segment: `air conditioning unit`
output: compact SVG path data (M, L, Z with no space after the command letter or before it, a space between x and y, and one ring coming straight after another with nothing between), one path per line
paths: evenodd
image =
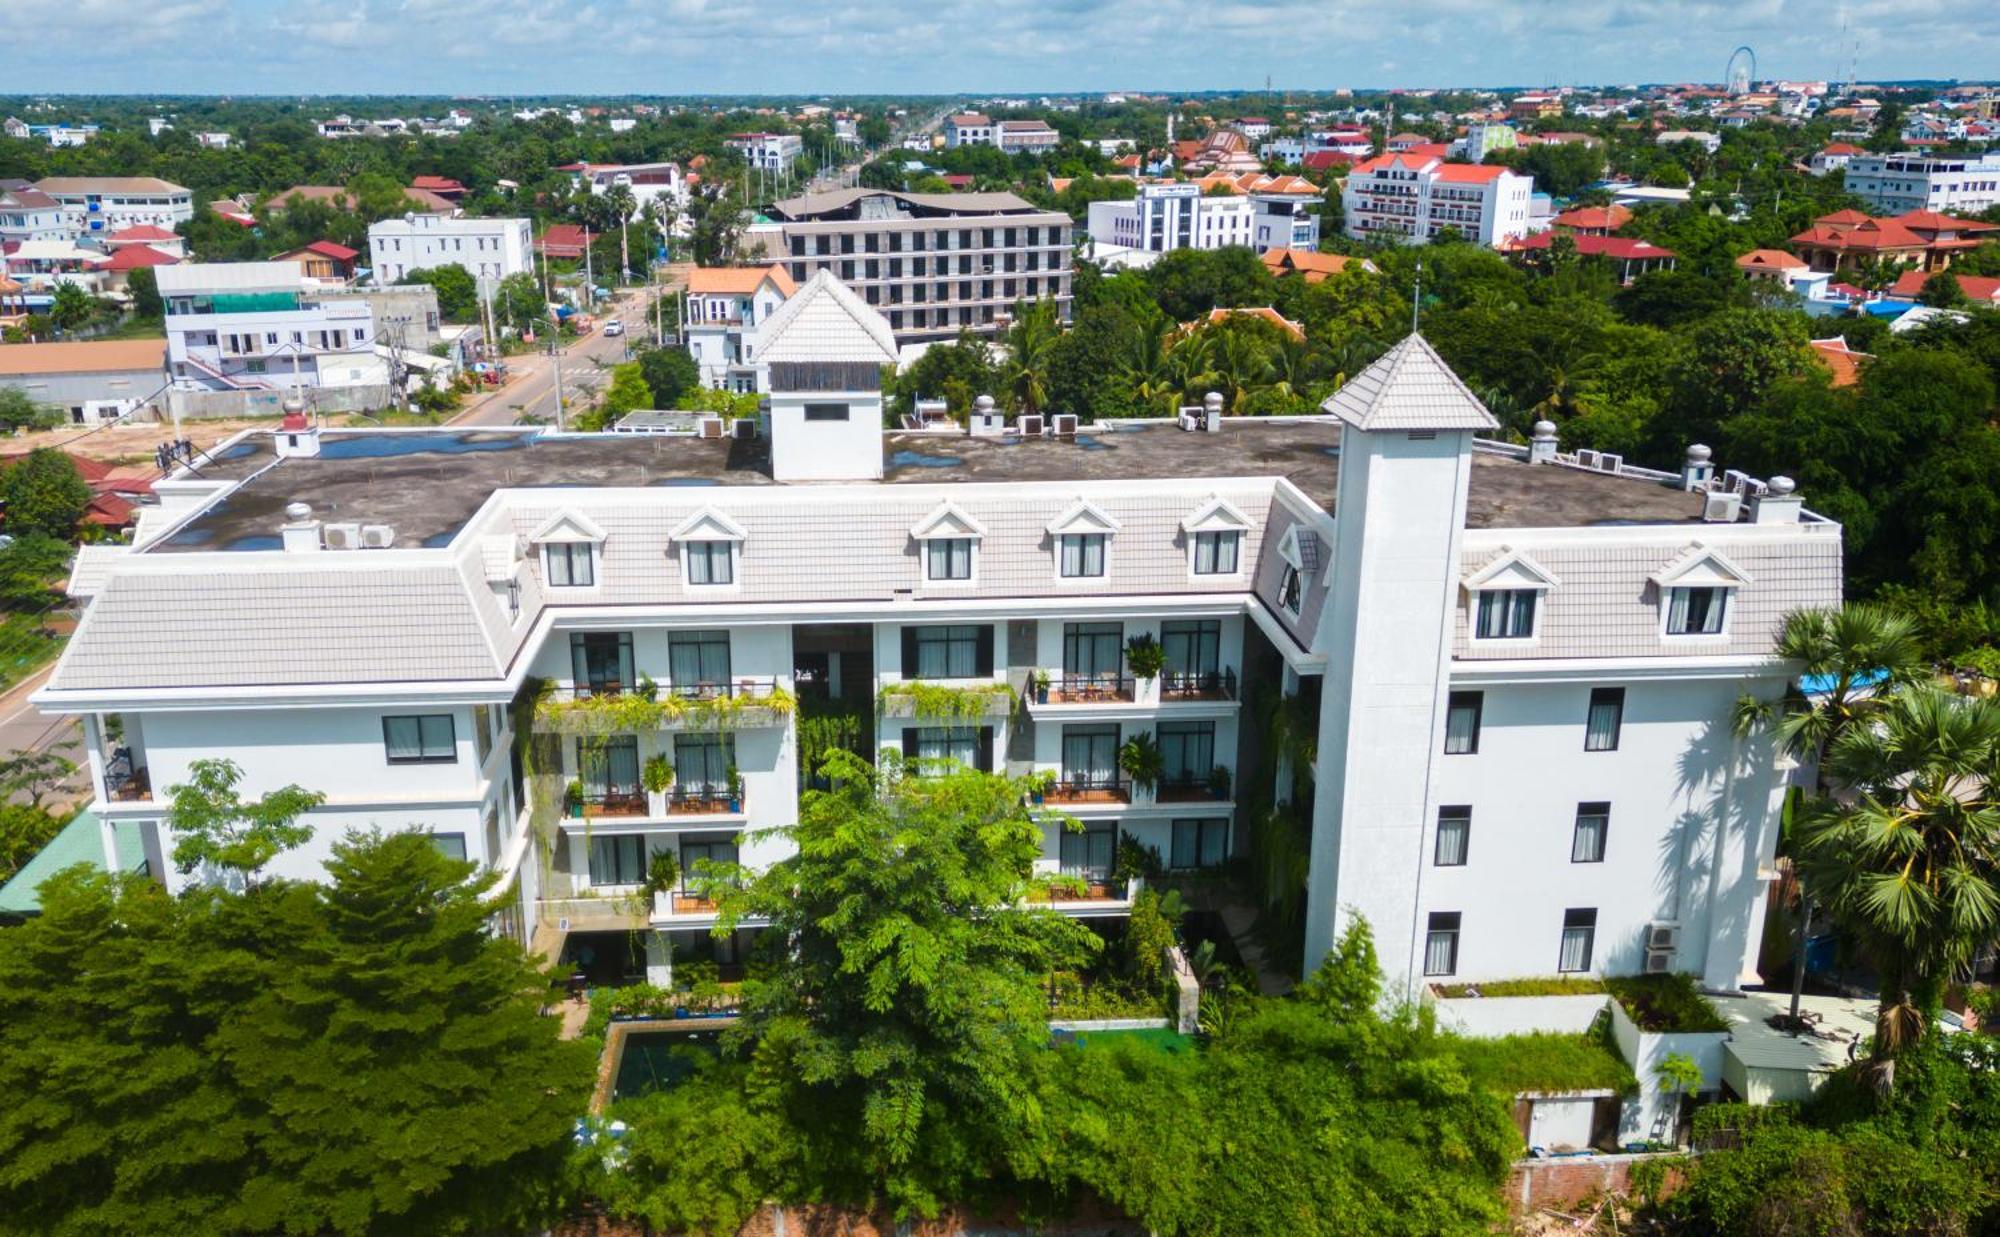
M1191 432L1200 430L1204 428L1202 415L1199 411L1185 410L1178 414L1178 424L1182 430Z
M1733 523L1738 520L1744 498L1741 494L1732 492L1709 492L1704 495L1702 518L1705 522L1722 523Z
M1041 437L1044 433L1044 418L1036 414L1023 414L1017 417L1016 425L1018 434L1023 437Z
M719 417L705 416L698 423L698 437L705 439L720 439L725 436L723 420Z
M1602 471L1610 473L1616 473L1623 467L1623 455L1604 453L1598 456L1597 467Z
M1575 454L1575 461L1579 466L1593 470L1599 468L1600 453L1591 449L1579 449Z
M375 549L386 549L392 546L395 536L393 527L379 524L362 525L360 532L360 543L362 548Z
M1678 948L1679 925L1669 923L1655 923L1648 926L1647 933L1646 948L1650 951L1661 951L1672 952Z
M327 550L349 550L361 548L361 526L357 523L328 523L322 526L322 543Z
M731 432L734 438L740 440L755 440L758 435L759 423L754 417L742 417L731 423Z
M1741 495L1749 493L1749 487L1753 479L1739 470L1731 469L1723 472L1722 489Z
M1646 954L1644 972L1648 975L1672 973L1674 956L1672 950L1648 950Z
M1055 414L1052 419L1052 432L1055 437L1062 438L1074 438L1078 429L1078 418L1076 414Z

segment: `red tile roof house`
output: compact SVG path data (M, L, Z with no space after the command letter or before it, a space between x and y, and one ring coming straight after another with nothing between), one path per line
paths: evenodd
M467 191L466 186L452 178L433 175L420 175L413 178L410 189L424 191L455 203L462 199Z
M1959 286L1969 300L1975 303L2000 308L2000 278L1959 274L1954 276ZM1889 290L1890 296L1915 300L1919 297L1925 283L1936 272L1906 271L1898 278Z
M320 240L296 250L280 255L277 261L296 261L302 264L306 277L322 280L348 280L353 278L358 251L330 241Z
M1570 235L1580 256L1605 258L1616 265L1621 284L1629 284L1640 275L1654 271L1672 269L1677 261L1674 252L1641 239L1585 234ZM1515 241L1505 248L1510 255L1524 255L1523 261L1536 262L1553 246L1557 233L1541 232Z
M584 256L588 243L588 233L578 224L550 224L536 242L536 248L545 258L579 260Z

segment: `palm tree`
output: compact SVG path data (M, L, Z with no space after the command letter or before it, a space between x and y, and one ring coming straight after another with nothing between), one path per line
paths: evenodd
M1178 393L1173 378L1173 370L1168 358L1168 341L1172 326L1162 315L1141 322L1125 344L1123 359L1119 363L1119 377L1132 390L1140 413L1172 413L1178 401Z
M1230 414L1241 415L1252 393L1266 384L1272 373L1272 359L1263 342L1245 330L1226 330L1221 333L1214 352L1213 367L1219 379L1226 388Z
M1004 379L1019 410L1030 414L1040 412L1047 402L1048 364L1053 347L1060 336L1054 304L1046 299L1019 308L1014 321L1007 331Z
M1850 791L1842 800L1823 799L1804 817L1795 846L1800 865L1841 926L1866 947L1881 971L1876 1051L1887 1060L1882 1081L1893 1082L1893 1059L1916 1040L1949 979L1970 962L1978 947L2000 928L2000 705L1923 685L1894 693L1867 725L1847 728L1826 749L1827 773Z
M1206 392L1220 380L1212 362L1216 351L1214 338L1204 330L1196 329L1176 337L1166 353L1171 380L1182 404L1199 404Z
M1306 341L1286 336L1280 342L1278 350L1269 357L1272 387L1289 400L1306 400L1310 386L1318 380L1326 371L1326 354L1324 349Z
M1836 609L1799 610L1786 615L1776 649L1779 656L1799 665L1799 674L1777 727L1777 738L1791 756L1814 769L1814 801L1824 801L1830 792L1826 753L1848 731L1867 725L1882 712L1898 689L1921 678L1926 668L1913 622L1901 613L1874 603L1852 603ZM1790 1017L1796 1026L1805 973L1805 949L1810 930L1813 898L1801 876Z

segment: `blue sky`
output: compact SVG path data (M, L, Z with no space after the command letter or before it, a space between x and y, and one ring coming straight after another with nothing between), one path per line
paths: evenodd
M1732 47L1752 44L1763 76L1825 78L1843 66L1837 0L1370 0L863 0L143 0L0 0L1 91L240 93L803 93L851 91L927 93L1250 88L1294 88L1719 80ZM1860 0L1848 6L1863 79L2000 75L2000 4L1962 0Z

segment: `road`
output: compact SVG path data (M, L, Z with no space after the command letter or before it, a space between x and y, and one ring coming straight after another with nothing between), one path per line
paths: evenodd
M562 353L562 376L566 407L573 411L589 405L593 393L601 392L609 381L609 367L630 358L634 343L650 339L654 291L649 287L621 291L597 317L598 329L570 344ZM507 358L511 380L501 389L473 401L448 423L458 427L508 426L526 422L556 423L555 365L545 351ZM659 296L672 298L685 283L685 267L676 267L662 280ZM606 337L601 325L613 317L621 320L629 333L619 337Z
M58 749L59 753L80 766L85 764L80 723L73 717L46 717L27 699L42 687L54 669L50 665L0 696L0 760L25 752ZM86 777L81 771L67 780L61 792L50 797L55 802L84 797Z

